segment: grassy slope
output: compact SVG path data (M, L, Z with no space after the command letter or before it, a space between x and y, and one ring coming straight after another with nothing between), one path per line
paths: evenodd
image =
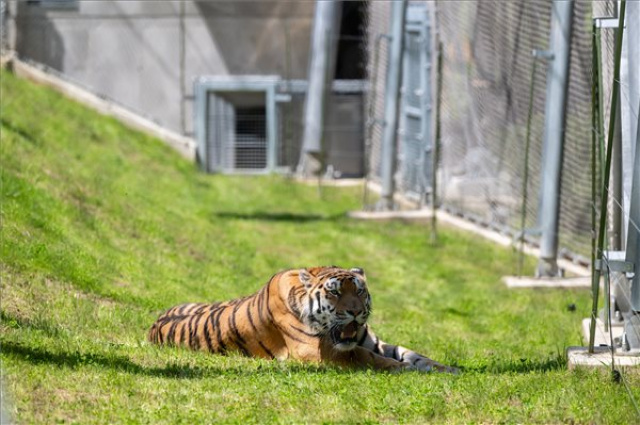
M77 422L82 423L131 422L163 423L248 422L499 422L634 422L633 411L623 387L610 382L602 372L567 372L562 359L565 346L581 344L578 322L588 314L589 294L585 291L506 291L498 278L513 271L512 254L464 233L443 229L437 249L428 244L428 230L419 224L354 222L344 217L344 212L358 207L358 191L325 188L321 198L316 189L275 177L252 178L202 175L155 140L129 130L43 89L2 73L2 244L1 357L5 384L14 398L15 414L21 423ZM374 301L373 328L386 340L406 345L465 370L461 376L351 372L328 367L263 361L236 356L224 357L173 349L159 349L144 342L147 329L161 310L182 301L226 299L255 291L273 273L282 268L331 263L362 266L367 270ZM631 371L626 376L640 399L640 375ZM577 304L577 312L567 310L569 303Z

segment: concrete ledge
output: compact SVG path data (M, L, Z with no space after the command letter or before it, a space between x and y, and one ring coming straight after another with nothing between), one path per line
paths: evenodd
M595 346L593 354L588 354L588 347L571 347L567 348L568 367L571 370L582 367L592 368L597 367L611 367L613 362L616 367L636 367L640 366L640 356L626 356L612 355L609 346Z
M591 287L591 277L555 278L539 278L510 276L504 276L502 279L508 288L587 288L587 289Z
M393 219L412 220L422 220L431 219L433 215L431 210L422 209L418 210L396 211L352 211L348 213L349 217L357 219L372 220L389 220Z
M18 60L14 55L2 60L2 65L10 67L17 76L54 89L67 97L95 110L101 114L113 117L129 127L157 138L164 142L190 161L195 161L196 153L196 144L194 140L171 131L119 105L104 99L90 92L36 67Z
M365 179L357 178L341 178L331 179L305 178L295 177L294 180L299 183L307 185L314 186L341 187L355 187L363 185Z
M471 232L500 245L513 248L514 242L511 237L471 222L442 210L436 210L436 217L438 222L442 222L460 229ZM418 210L407 210L384 212L353 211L348 214L349 217L357 219L385 220L396 219L409 220L407 219L424 220L432 218L432 210L427 208ZM573 275L580 277L590 277L591 273L589 269L580 265L564 259L558 259L558 266ZM524 249L525 254L539 257L539 249L525 244ZM368 185L372 191L378 191L379 187L375 184L369 183Z
M479 235L500 245L508 247L514 246L514 242L512 238L508 236L470 222L441 210L437 210L437 216L438 220L452 225L456 227ZM583 277L591 275L590 271L586 268L565 259L558 259L557 263L560 268L574 275ZM540 253L538 249L527 244L524 245L524 253L532 256L539 257Z

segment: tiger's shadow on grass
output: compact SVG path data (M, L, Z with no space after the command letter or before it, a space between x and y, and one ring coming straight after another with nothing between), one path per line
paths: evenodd
M218 211L212 213L212 217L220 219L247 220L266 221L302 223L320 221L336 221L347 216L344 214L327 215L313 214L304 214L284 212L277 213L271 212L264 212L258 211L249 213L245 213L226 211Z
M300 372L318 374L329 372L336 373L354 373L354 371L329 364L304 364L293 361L285 362L274 361L270 364L245 367L203 367L172 363L162 367L147 367L134 362L129 357L115 354L102 354L76 351L72 352L58 352L38 347L32 347L11 341L0 340L0 352L5 355L11 355L33 364L51 364L60 367L76 368L81 367L98 366L138 375L179 379L198 379L209 378L223 375L248 376L266 372L287 374ZM487 364L468 366L451 364L460 369L460 373L487 374L505 374L539 372L545 372L565 369L566 359L559 354L546 359L533 360L521 358L493 359ZM41 331L50 337L57 338L64 335L61 329L45 320L33 320L21 318L0 310L0 321L12 328L29 328Z
M240 366L234 367L203 367L172 363L162 367L146 367L134 362L128 357L114 354L110 355L82 352L57 352L37 347L31 347L18 343L3 341L0 346L3 355L14 357L32 364L50 364L58 367L75 368L96 366L112 369L126 373L146 376L176 379L196 379L213 378L219 376L254 376L263 372L289 374L293 372L324 373L330 370L334 373L353 373L349 371L324 365L307 365L295 363L277 364L264 366L260 365L244 368Z
M330 365L309 365L293 362L278 363L273 365L261 365L244 368L240 366L227 368L223 367L203 367L172 363L162 367L146 367L134 362L128 357L114 354L109 355L81 352L56 352L42 348L30 347L12 342L2 342L1 347L2 353L33 364L49 364L61 367L75 368L97 366L132 374L154 377L177 379L201 379L222 376L252 376L263 373L279 373L288 374L301 372L315 374L323 374L327 372L336 373L353 374L354 370L344 369ZM504 374L540 372L546 372L564 369L564 364L558 358L539 361L509 361L474 367L460 367L461 374L469 373L482 374Z

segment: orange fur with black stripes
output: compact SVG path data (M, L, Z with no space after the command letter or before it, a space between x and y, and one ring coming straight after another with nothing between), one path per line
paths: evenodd
M382 370L407 370L457 372L454 368L447 367L411 350L381 341L369 328L367 320L371 312L371 300L363 270L358 268L348 270L333 266L286 270L275 275L256 294L225 302L209 304L201 303L184 304L172 308L159 317L149 330L149 339L152 343L184 346L192 349L224 354L230 351L238 351L248 356L282 359L292 358L304 361L330 362L353 367L369 367Z

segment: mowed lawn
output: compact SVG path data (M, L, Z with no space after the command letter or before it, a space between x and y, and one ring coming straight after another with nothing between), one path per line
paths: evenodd
M303 185L279 176L254 177L206 175L158 141L135 132L44 89L1 72L2 284L0 342L3 385L10 398L2 401L17 423L150 423L154 424L245 423L637 423L638 419L624 385L612 381L607 371L567 370L565 347L583 344L579 322L590 313L590 293L584 290L506 290L500 276L515 273L515 253L458 230L440 227L437 246L430 245L429 227L420 223L355 221L346 217L348 211L360 208L361 188L343 189ZM329 264L364 267L375 307L370 322L380 336L462 369L461 375L348 371L331 366L259 360L235 355L225 357L179 349L158 348L146 342L147 329L161 311L180 302L223 300L255 292L278 269ZM640 375L637 370L623 373L636 399L640 399Z

